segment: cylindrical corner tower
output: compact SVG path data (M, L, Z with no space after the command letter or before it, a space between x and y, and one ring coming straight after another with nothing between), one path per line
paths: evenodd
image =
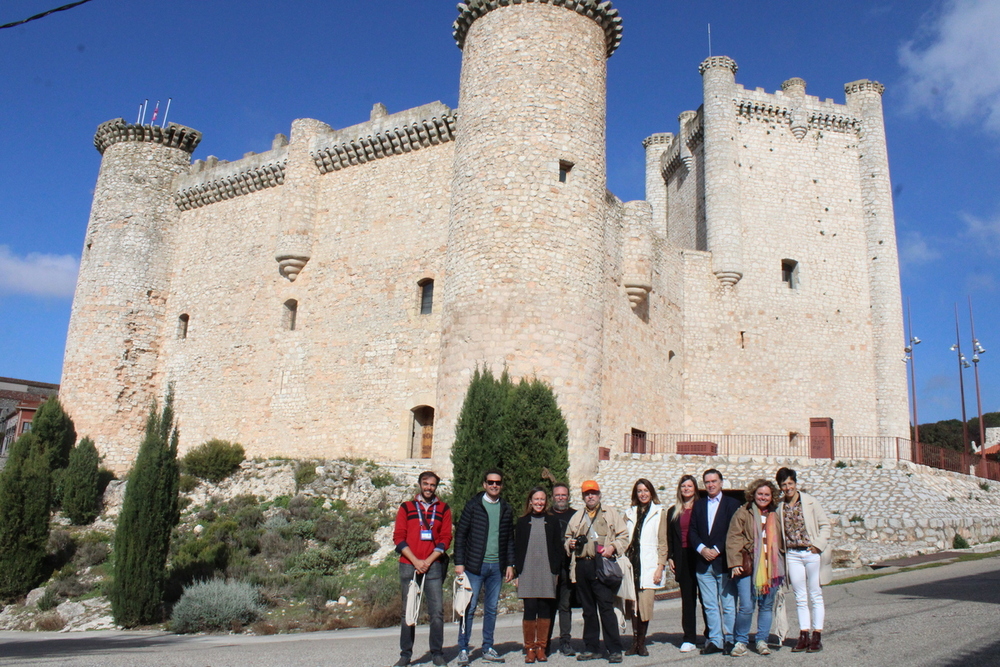
M902 304L892 196L882 104L883 85L875 81L859 80L845 85L847 104L862 120L859 136L860 175L863 211L867 244L872 326L876 369L876 406L878 422L878 435L909 439L909 426L906 369L904 364L899 363L900 351L905 345L902 312ZM895 452L887 451L885 456L893 456Z
M129 468L137 451L151 400L161 395L157 359L163 334L170 253L166 239L177 212L171 193L172 179L190 165L190 156L200 140L200 132L174 124L165 128L127 123L121 118L101 124L93 142L103 156L84 244L68 333L59 397L74 421L78 434L93 437L108 466L120 471Z
M505 365L514 377L535 375L553 386L569 428L570 452L574 478L590 473L596 466L601 425L604 221L607 207L605 148L606 94L606 60L620 42L621 20L611 3L594 0L509 1L482 0L460 5L454 35L463 52L446 273L443 294L441 358L438 385L438 426L435 430L435 465L448 470L455 425L472 371L478 363L500 370Z
M702 62L699 69L703 77L703 105L706 232L708 250L712 252L713 272L724 286L734 286L743 276L741 196L736 111L734 100L737 63L727 56L713 56Z

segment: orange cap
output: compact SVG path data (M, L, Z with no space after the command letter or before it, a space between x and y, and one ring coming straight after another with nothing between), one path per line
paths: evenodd
M598 484L595 480L588 480L583 482L581 489L581 493L594 492L600 493L600 488Z

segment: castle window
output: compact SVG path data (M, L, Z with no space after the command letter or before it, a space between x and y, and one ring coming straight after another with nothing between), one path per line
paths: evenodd
M782 281L791 289L796 289L799 283L798 276L798 262L790 259L783 259L781 263L782 275Z
M420 289L420 315L432 314L433 302L434 281L428 278L417 282Z
M568 179L568 176L574 165L573 163L565 160L560 160L559 165L559 183L566 183Z
M291 331L295 331L296 324L297 308L298 304L295 299L290 299L283 303L282 325L284 329Z
M178 339L186 339L188 330L189 319L189 315L185 313L180 315L178 319L177 336Z

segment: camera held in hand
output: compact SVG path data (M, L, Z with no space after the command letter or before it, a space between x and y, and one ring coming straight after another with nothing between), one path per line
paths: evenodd
M581 535L576 538L575 548L574 550L576 555L579 556L581 555L583 551L585 546L588 542L588 537L585 535Z

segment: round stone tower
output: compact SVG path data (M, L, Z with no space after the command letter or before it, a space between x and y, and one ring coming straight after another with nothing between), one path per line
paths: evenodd
M81 436L91 436L104 456L106 465L120 471L133 463L151 400L162 396L157 357L166 321L166 295L170 257L169 239L177 214L170 187L175 176L189 168L190 156L200 140L200 132L173 123L165 128L127 123L121 118L101 124L93 142L103 156L84 244L68 332L59 396Z
M574 479L595 470L601 426L604 226L607 208L605 144L606 96L606 61L621 39L621 20L611 3L594 0L513 1L482 0L458 5L460 14L454 25L455 40L463 50L446 277L443 285L442 336L434 451L438 469L449 469L455 424L472 371L485 363L498 373L505 365L514 378L534 375L552 385L569 428L570 454Z
M737 135L738 128L734 101L737 63L727 56L713 56L702 62L699 69L703 77L704 168L705 172L705 207L708 250L712 252L714 273L722 285L732 287L743 277L741 197Z

